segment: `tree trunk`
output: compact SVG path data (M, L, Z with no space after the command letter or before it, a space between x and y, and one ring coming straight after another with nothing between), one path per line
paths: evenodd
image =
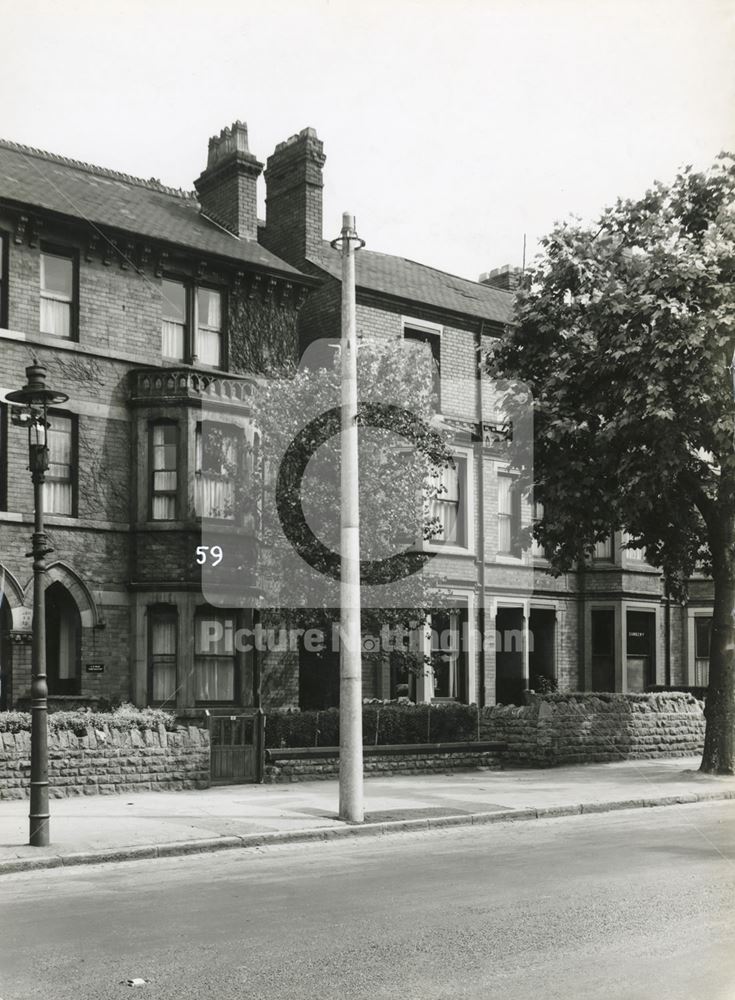
M706 726L704 749L700 771L711 774L735 774L735 576L732 555L728 547L726 553L714 573L714 603L710 649L709 682L705 708Z

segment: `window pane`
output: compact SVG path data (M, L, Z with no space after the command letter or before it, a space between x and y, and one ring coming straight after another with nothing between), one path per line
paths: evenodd
M223 701L230 702L234 701L234 664L231 658L223 657L199 657L195 659L196 681L196 700L200 702L217 701Z
M171 495L158 495L153 497L152 512L152 518L155 520L175 520L175 515L176 511L175 504L175 497Z
M42 296L40 300L40 332L54 336L69 338L71 331L71 303L48 298Z
M695 657L698 659L708 659L710 654L711 617L695 617Z
M175 424L154 424L151 428L152 472L152 516L154 520L174 520L176 515L176 493L178 485L177 465L178 429Z
M185 335L185 325L164 319L162 323L162 356L179 360L184 360Z
M222 362L221 355L221 335L219 331L213 330L209 330L200 327L198 331L197 352L197 357L201 363L215 367L221 367Z
M200 288L198 291L198 309L199 325L218 330L221 328L221 292L214 290Z
M613 551L612 546L613 544L611 535L609 537L601 541L595 542L594 555L594 559L612 559Z
M176 660L177 618L171 614L154 612L150 617L151 689L151 697L154 702L162 702L174 700L176 691Z
M41 287L43 291L53 293L63 297L71 302L73 286L73 263L72 259L46 253L41 253Z
M50 415L47 436L47 442L49 450L49 465L44 486L44 506L47 512L70 516L73 510L72 457L72 418L55 415Z
M186 287L181 283L165 279L162 282L162 315L164 319L170 320L184 325L186 321Z

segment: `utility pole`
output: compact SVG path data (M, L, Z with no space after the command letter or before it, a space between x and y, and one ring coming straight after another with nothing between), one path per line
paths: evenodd
M342 250L341 359L341 519L340 550L341 555L340 688L340 728L339 817L347 822L362 823L364 819L363 776L360 555L357 399L357 352L355 286L355 251L365 244L356 234L354 217L344 212L341 234L331 245Z

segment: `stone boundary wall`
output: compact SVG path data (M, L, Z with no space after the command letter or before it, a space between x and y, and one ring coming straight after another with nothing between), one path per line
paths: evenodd
M451 772L481 768L500 769L503 755L495 751L473 751L475 752L431 753L417 755L383 754L363 758L363 772L365 777L381 777L405 774L445 774ZM319 759L265 763L264 783L282 783L337 778L339 770L338 758Z
M503 761L512 765L543 766L696 755L702 752L705 727L703 704L689 694L668 692L651 694L596 694L530 695L528 704L521 706L491 706L482 712L479 737L484 740L500 740L508 745Z
M194 727L168 732L162 725L155 730L133 728L125 730L104 726L99 729L88 728L83 736L67 730L49 731L49 797L119 793L146 790L174 790L209 787L210 773L209 733ZM0 733L0 799L18 799L29 795L30 773L30 732Z

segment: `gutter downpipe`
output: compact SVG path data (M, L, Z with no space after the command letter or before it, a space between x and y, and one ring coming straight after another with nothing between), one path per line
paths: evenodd
M485 495L483 421L483 389L482 342L485 324L481 319L476 336L476 345L478 369L477 390L477 418L479 430L479 442L477 468L478 472L478 495L479 517L478 540L479 558L476 562L478 573L479 596L478 613L478 629L480 636L480 658L481 680L479 688L479 709L484 709L487 700L486 687L487 669L486 614L485 601L486 597L485 534Z

